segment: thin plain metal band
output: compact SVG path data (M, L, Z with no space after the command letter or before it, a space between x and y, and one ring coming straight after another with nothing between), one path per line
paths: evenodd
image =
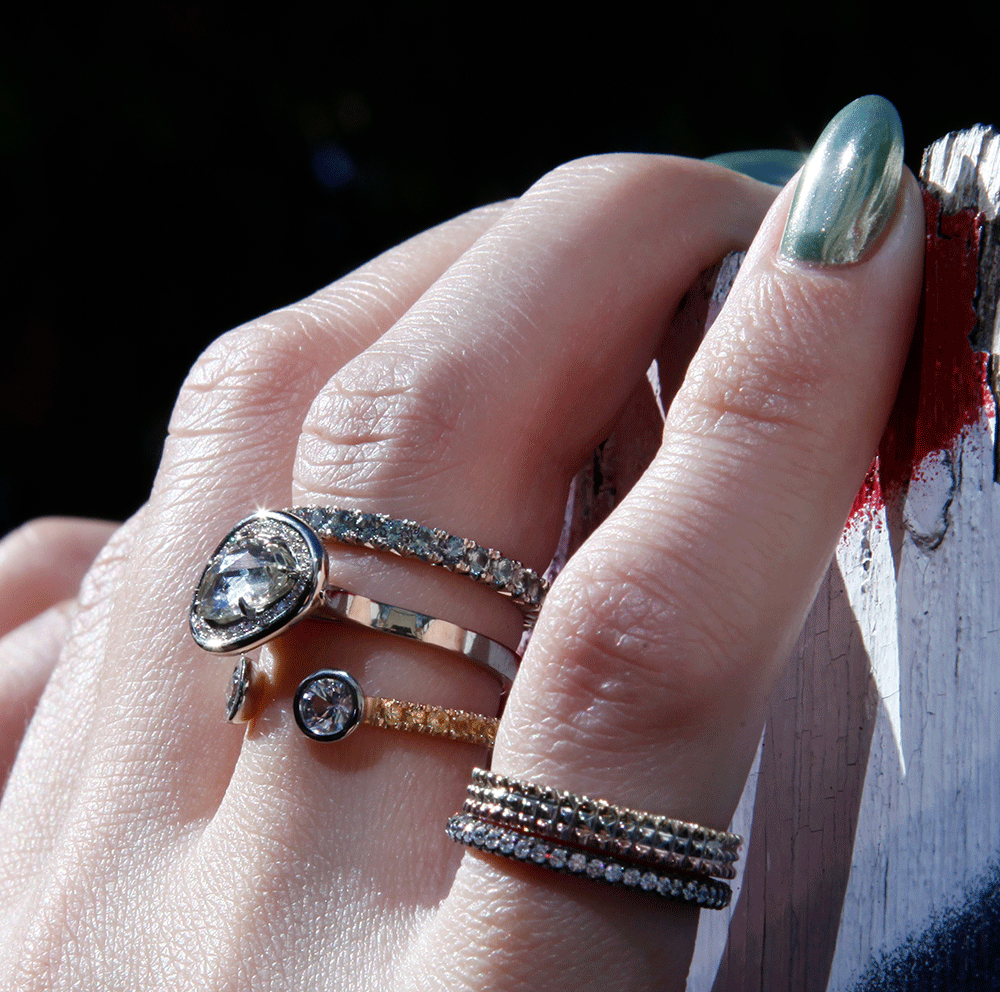
M536 838L516 830L502 828L467 814L457 814L449 818L445 832L453 841L513 860L521 861L564 874L569 874L621 888L634 888L656 894L669 900L709 909L725 909L731 900L731 890L727 883L708 878L693 879L669 873L645 870L602 856L593 856Z
M462 574L512 600L522 609L527 630L533 626L549 587L547 580L529 567L492 549L465 538L460 538L439 528L432 528L410 520L389 517L388 515L338 507L299 507L285 510L308 525L322 539L394 554L401 557L412 558Z
M597 799L520 780L481 768L475 768L472 773L472 780L476 785L508 792L515 792L540 802L561 807L571 807L577 815L599 818L603 810L614 813L617 819L631 818L639 825L668 831L676 836L719 845L723 851L735 851L743 844L743 838L736 834L646 812L617 806L605 800Z
M481 634L466 630L452 623L412 610L383 603L334 587L328 587L324 595L323 612L364 627L429 644L460 655L489 671L498 678L506 692L517 673L519 661L517 655L505 646Z
M595 855L609 855L624 864L643 866L689 876L703 876L732 880L738 873L732 863L694 856L677 854L661 847L618 841L591 832L557 829L551 822L537 820L499 804L490 804L467 798L463 804L463 812L502 828L516 830L556 844Z

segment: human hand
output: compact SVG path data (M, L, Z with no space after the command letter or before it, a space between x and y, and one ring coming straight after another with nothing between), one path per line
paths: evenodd
M489 676L430 648L332 624L302 623L262 653L266 703L244 737L220 721L217 699L226 668L191 644L185 617L197 572L225 530L258 506L346 504L434 524L543 568L556 545L569 480L637 387L684 290L705 266L752 239L775 190L706 164L649 156L608 156L569 164L546 177L515 203L479 211L415 238L312 298L226 334L197 364L179 397L157 482L147 506L116 535L86 580L73 626L24 741L0 808L0 873L8 898L0 972L17 989L73 987L623 989L682 987L697 917L689 908L460 849L442 830L481 754L467 745L366 728L336 746L308 742L296 729L289 704L297 682L318 667L349 669L370 692L489 713L498 693ZM764 222L724 310L696 351L669 410L661 451L628 498L571 561L551 590L502 720L492 767L507 774L722 828L729 821L759 737L763 701L809 605L889 412L915 313L922 247L921 205L910 175L880 213L886 230L840 219L833 227L864 250L858 264L805 264L778 251L793 190L781 193ZM413 562L331 546L336 579L343 587L449 619L513 646L521 628L517 609L484 589ZM673 341L677 377L698 342Z

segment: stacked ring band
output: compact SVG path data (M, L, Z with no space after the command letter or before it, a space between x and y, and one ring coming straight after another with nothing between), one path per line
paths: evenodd
M309 676L298 686L294 701L294 714L299 727L306 736L319 741L338 741L347 737L362 723L384 728L414 732L489 747L493 746L498 723L497 719L463 711L378 697L366 697L358 682L347 672L336 670L321 670Z
M506 856L529 861L554 870L580 874L588 878L656 892L661 896L710 908L725 908L732 895L728 885L715 879L732 879L742 839L737 835L618 806L608 802L523 782L476 768L463 810L449 820L448 834L453 840Z
M386 515L342 508L303 507L288 511L307 523L323 539L420 560L466 576L513 600L522 609L527 629L533 625L548 589L548 582L529 567L494 550L436 528L432 528L410 520L391 518Z
M339 619L382 632L436 646L464 657L496 676L506 693L518 670L518 656L505 646L484 636L443 620L405 608L378 602L345 590L329 588L324 596L323 613Z

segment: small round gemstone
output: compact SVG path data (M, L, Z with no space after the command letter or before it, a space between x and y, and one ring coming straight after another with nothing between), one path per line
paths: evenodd
M568 853L564 848L554 848L549 856L549 864L554 868L561 869L565 867L567 863Z
M541 864L545 862L548 855L548 849L547 845L541 844L537 844L532 848L531 855L531 859L536 863Z
M617 883L622 879L623 873L623 869L620 865L612 863L607 865L604 872L604 877L608 882Z
M587 859L585 855L577 853L574 853L568 860L567 865L570 871L579 873L584 871L587 865Z
M624 871L622 879L623 883L627 886L633 887L639 884L641 876L641 872L635 868Z
M603 876L606 866L604 862L598 859L591 859L586 866L586 874L591 878L597 878Z
M498 846L500 842L501 834L500 830L491 830L487 835L485 841L485 847L490 850L495 850Z
M514 849L515 856L521 859L526 859L530 856L533 846L531 842L526 840L521 840L516 845Z
M301 729L310 737L320 740L340 740L355 728L361 717L358 695L354 687L341 673L327 672L310 677L300 685L295 697L295 715Z
M505 855L510 855L514 850L516 843L516 839L512 834L506 833L501 836L498 846L498 850Z
M488 831L488 828L484 825L480 824L475 827L472 836L472 842L478 846L482 846L485 842Z
M650 872L645 872L640 879L640 887L647 891L651 891L657 889L658 880L657 876Z

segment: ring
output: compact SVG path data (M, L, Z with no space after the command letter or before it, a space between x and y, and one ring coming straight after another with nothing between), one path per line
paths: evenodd
M329 742L343 740L362 723L384 728L414 732L489 747L493 746L499 720L468 712L380 697L366 697L356 678L341 670L319 670L303 680L295 693L293 711L297 724L305 735L317 741Z
M378 602L343 589L327 589L323 606L324 612L345 621L386 633L426 643L463 656L498 677L504 692L508 690L518 670L518 656L507 647L483 635L469 631L449 622L408 609Z
M666 898L694 903L705 908L725 908L732 895L728 885L715 879L733 879L742 841L739 835L616 805L609 802L525 782L478 768L474 769L463 810L448 821L448 835L455 841L564 872L577 873L597 880L655 891Z
M625 888L636 888L659 895L672 901L694 904L705 909L725 909L731 900L731 888L725 883L710 879L685 878L675 874L646 870L605 856L589 857L586 853L538 839L515 830L502 828L467 814L457 814L449 818L446 827L447 836L454 841L514 860L525 861L556 872L575 875Z
M468 539L460 538L438 528L431 528L410 520L392 518L386 515L342 508L302 507L288 511L309 524L320 537L348 545L392 553L400 557L413 558L465 575L511 599L523 610L526 630L533 626L549 587L547 580L520 562Z
M481 769L475 769L462 810L486 821L529 832L559 843L566 843L582 849L613 854L630 862L647 863L673 871L731 879L735 877L742 838L738 835L615 805L608 802L537 786Z
M317 531L297 516L283 511L262 511L243 520L227 534L209 560L196 586L189 614L190 632L203 649L222 654L248 651L270 641L307 616L343 620L443 648L463 656L496 675L505 693L517 672L518 658L512 650L482 635L419 612L375 601L329 584L329 565L326 550Z

